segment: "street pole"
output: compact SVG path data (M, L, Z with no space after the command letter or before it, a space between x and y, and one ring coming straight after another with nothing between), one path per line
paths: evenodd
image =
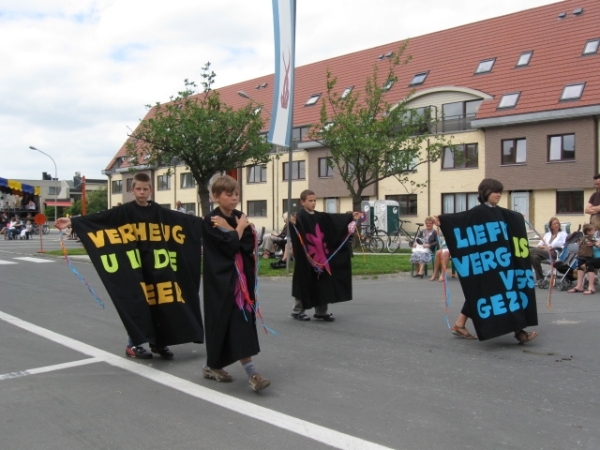
M54 213L54 220L56 223L57 217L57 212L58 190L58 182L59 184L57 173L57 166L55 160L48 154L36 148L37 147L30 146L29 149L37 151L49 157L52 161L54 165L55 171L55 178L54 176L55 184L55 189L54 194L55 198Z

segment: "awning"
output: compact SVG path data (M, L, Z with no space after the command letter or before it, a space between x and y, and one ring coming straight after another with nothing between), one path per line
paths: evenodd
M45 203L47 207L51 207L55 206L55 203L57 207L68 207L72 206L72 203L69 201L63 201L59 200L55 202L54 200L52 199L46 199Z
M0 177L0 192L16 195L22 196L24 194L29 194L40 195L40 188L36 186L32 186L19 182L15 180L8 180Z

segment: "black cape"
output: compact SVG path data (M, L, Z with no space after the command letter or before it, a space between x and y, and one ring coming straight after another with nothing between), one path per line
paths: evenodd
M166 209L151 201L146 208L130 202L121 206L92 215L72 218L73 229L81 240L113 302L134 345L139 345L147 342L160 346L174 345L190 342L203 342L203 331L199 297L201 266L201 241L202 219Z
M531 266L526 228L522 214L503 208L480 205L464 212L439 216L440 224L452 259L452 263L459 277L466 301L467 315L472 319L479 339L486 340L538 324L535 291L535 278Z
M255 239L251 227L246 227L240 240L237 231L228 232L212 226L211 217L217 215L224 218L234 229L237 224L235 219L243 214L235 209L231 217L227 217L217 208L205 218L203 231L204 259L204 271L203 296L206 336L207 365L212 368L223 368L238 360L256 355L260 352L254 311L240 310L235 300L235 292L238 276L235 266L235 256L239 253L243 262L243 272L247 280L246 287L250 297L254 302L255 298L254 288L256 280L255 273L256 262L254 253Z
M291 227L291 236L295 261L292 286L292 296L301 299L303 308L308 309L321 305L352 300L351 250L348 245L343 245L328 263L330 273L324 268L320 274L316 272L306 256L305 247L312 259L322 264L326 262L330 255L337 250L348 234L348 226L352 220L352 214L334 214L318 212L310 214L304 210L297 212L295 228ZM305 248L300 241L296 228L301 235Z

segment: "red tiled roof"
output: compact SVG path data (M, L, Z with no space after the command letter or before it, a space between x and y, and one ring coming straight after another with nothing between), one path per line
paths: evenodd
M453 86L470 88L489 94L494 99L483 102L477 114L478 119L580 107L600 104L600 53L588 56L580 56L588 39L600 38L600 2L596 0L568 0L410 39L405 55L410 55L412 60L397 71L398 80L386 96L386 101L393 103L403 99L411 90L409 84L416 73L429 71L425 84L417 86L417 92L441 86ZM296 68L294 111L294 126L318 123L321 102L309 107L303 106L312 94L324 93L327 68L338 78L337 90L341 93L346 87L354 85L357 90L363 90L366 78L372 75L374 64L379 66L379 81L383 85L388 61L376 59L379 55L398 50L403 41L393 43L337 57ZM248 104L248 100L236 94L242 90L267 109L271 108L273 98L274 74L220 88L221 100L235 108ZM582 98L578 101L560 102L560 96L565 85L580 82L586 83ZM515 108L496 110L501 95L514 92L522 92ZM489 73L473 75L480 61L496 58L493 70ZM524 51L534 51L529 66L515 68L518 58ZM572 12L577 8L583 8L583 14L576 16ZM259 89L254 89L265 81L269 86ZM557 17L563 12L568 14L563 20ZM125 153L123 148L115 157ZM268 114L263 111L263 117L268 118Z

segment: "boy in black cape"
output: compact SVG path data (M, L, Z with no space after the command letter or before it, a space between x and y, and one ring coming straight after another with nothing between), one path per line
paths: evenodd
M294 252L295 261L292 286L292 294L294 298L294 307L291 315L295 320L306 321L311 320L305 313L306 309L315 308L314 319L332 322L336 319L328 311L328 304L352 300L351 251L347 245L341 245L353 229L350 224L361 216L360 212L341 214L324 213L315 211L316 195L312 190L304 190L300 197L302 208L296 215L291 217L290 222L293 226L290 233ZM329 260L327 259L337 250L336 254Z
M201 266L201 219L165 209L149 199L152 193L151 178L146 173L136 173L131 187L136 200L108 210L87 216L57 219L56 226L61 230L71 226L81 240L112 300L128 333L129 339L125 356L146 359L153 357L142 345L149 341L151 351L166 359L170 359L174 356L167 346L191 342L203 343L203 331L199 297Z
M255 294L256 278L256 236L245 214L235 209L239 201L239 187L236 180L229 176L222 176L213 183L211 188L214 201L218 206L205 218L203 231L204 259L204 306L206 337L207 363L202 369L203 377L221 382L230 382L234 379L223 368L239 360L248 374L250 387L256 392L269 387L270 381L259 374L252 361L252 357L260 352L256 324L256 298Z
M521 214L498 206L503 190L502 183L494 179L483 179L478 188L478 198L480 205L462 213L442 215L433 219L441 228L451 255L453 266L457 271L465 297L465 302L455 324L451 329L453 335L466 339L478 339L469 333L465 326L468 318L472 318L479 340L485 340L513 332L520 344L531 341L539 334L535 331L525 332L524 327L538 325L535 292L535 281L529 256L527 235L524 220Z

